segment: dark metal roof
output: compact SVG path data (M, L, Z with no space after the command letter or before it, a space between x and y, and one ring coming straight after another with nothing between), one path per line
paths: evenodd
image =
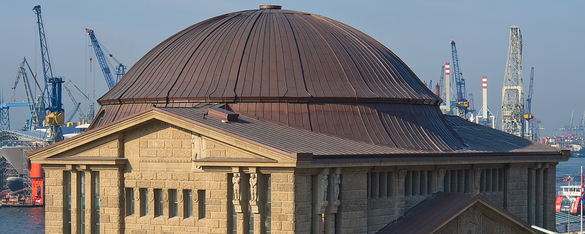
M462 139L464 139L468 151L483 152L543 152L560 151L559 149L523 138L519 137L485 126L473 123L470 122L457 116L445 116L449 124Z
M224 102L336 102L415 103L438 104L440 101L393 52L369 36L343 23L318 15L295 11L268 8L230 13L218 16L193 25L165 40L149 52L133 66L117 85L97 101L102 105L137 103Z
M492 202L488 199L480 194L464 193L439 193L434 194L418 204L398 219L392 222L375 233L380 234L409 233L434 233L458 216L475 204L479 203L486 207L481 213L490 212L505 217L505 219L497 216L498 220L505 220L516 224L513 230L523 233L541 233L531 228L528 223Z

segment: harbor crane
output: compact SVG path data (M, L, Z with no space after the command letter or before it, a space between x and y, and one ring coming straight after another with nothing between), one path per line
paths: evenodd
M523 117L524 111L523 77L522 74L522 37L520 29L518 26L510 26L510 36L504 83L502 90L502 107L501 111L502 115L502 131L521 137L524 137L524 130L525 126Z
M72 122L71 121L74 116L76 111L78 113L81 121L81 124L85 124L87 123L85 115L82 111L80 107L81 103L76 101L76 100L71 92L67 86L66 84L64 87L72 101L75 106L74 112L73 110L71 114L69 117L68 116L66 123ZM72 83L70 80L69 83Z
M61 77L54 77L51 65L48 47L43 23L41 15L41 6L38 5L33 8L33 12L36 14L40 41L41 57L45 86L43 94L47 100L46 109L48 113L45 118L47 129L47 140L50 145L63 139L63 135L60 127L64 124L64 110L62 104L62 85L63 81Z
M116 67L116 78L114 79L111 72L110 66L107 60L97 39L95 35L94 30L85 28L91 40L94 50L102 71L109 90L116 84L125 73L126 66L121 63L110 53L108 53L113 60L119 64Z
M25 67L24 66L26 65L28 69L33 76L36 87L40 90L42 90L36 79L36 74L32 71L25 57L19 66L18 66L16 79L14 85L12 89L15 90L22 77L22 79L29 106L30 118L27 125L26 129L32 130L36 127L41 127L44 119L45 119L45 109L43 97L44 95L41 93L38 97L36 102L35 100L32 91L33 90L30 84Z
M534 67L532 67L531 70L530 80L529 84L528 97L526 100L525 111L524 115L525 123L527 127L526 130L526 137L529 139L537 141L536 140L534 134L533 136L534 130L534 125L531 120L535 117L534 116L531 112L531 106L533 94L533 87L534 71Z
M469 102L466 98L466 94L465 81L462 77L462 73L460 72L459 63L455 41L451 40L452 57L453 63L453 73L456 85L456 100L455 104L458 109L458 116L464 119L468 111L469 106Z
M94 102L86 95L84 93L75 83L71 82L70 82L83 96L86 100L90 102L87 115L85 118L85 119L87 123L91 123L93 120L95 114L94 107Z

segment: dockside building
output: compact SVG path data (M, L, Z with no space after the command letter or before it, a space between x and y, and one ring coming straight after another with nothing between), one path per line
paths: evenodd
M405 63L381 43L348 25L319 15L282 9L278 6L262 6L258 9L224 14L193 25L163 41L135 64L115 87L98 100L101 107L89 130L82 134L34 152L30 156L33 163L41 163L45 171L46 233L149 233L505 233L537 233L530 224L555 230L555 175L557 162L568 160L569 153L452 116L445 116L439 111L440 98L431 92Z

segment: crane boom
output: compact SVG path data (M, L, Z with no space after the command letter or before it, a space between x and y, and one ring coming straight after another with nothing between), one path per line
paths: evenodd
M532 113L531 112L531 106L533 91L533 85L534 71L534 67L531 68L531 73L529 86L529 90L528 97L526 101L526 105L525 107L526 111L524 117L526 119L532 119L533 117Z
M76 105L75 103L75 108L69 116L67 117L66 122L67 123L71 122L77 111L80 109L81 103L77 103Z
M456 84L456 105L459 109L458 114L460 117L464 118L468 111L469 103L466 97L465 81L462 77L462 73L460 71L459 62L457 54L456 45L453 39L451 42L452 55L453 65L453 73Z
M43 66L43 72L45 84L44 92L43 93L48 101L47 102L47 109L48 113L45 118L48 129L48 139L49 143L54 143L63 139L62 132L60 128L64 121L62 102L61 98L62 94L61 89L63 81L61 77L54 77L51 65L44 27L41 15L41 8L39 4L33 8L33 12L36 14L40 40L42 62ZM49 89L49 83L51 88Z
M75 106L76 104L75 112L76 110L79 115L82 123L83 124L87 123L86 122L85 115L79 107L79 105L80 103L76 101L70 90L68 88L66 84L64 87L72 101ZM69 122L70 122L70 120L66 121Z
M97 39L93 30L86 28L86 30L90 38L97 58L109 89L111 89L119 80L125 73L125 66L123 65L110 54L108 55L111 57L118 63L118 66L116 67L117 73L116 79L114 79L109 65L103 52L102 48L99 43Z
M24 65L26 64L30 71L30 67L27 61L25 57L23 61L19 66L17 70L17 74L14 86L12 89L16 89L16 88L21 77L22 77L28 104L29 104L29 110L31 119L30 119L28 127L30 131L35 127L43 126L41 125L45 117L45 110L44 110L42 94L39 97L38 102L35 102L29 80ZM38 85L35 78L35 83ZM32 74L34 78L34 73L32 73Z

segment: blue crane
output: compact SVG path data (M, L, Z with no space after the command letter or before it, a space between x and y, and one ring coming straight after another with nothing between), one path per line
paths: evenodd
M66 119L66 123L67 123L71 122L74 117L76 113L76 112L80 110L81 103L76 103L75 106L74 110L72 111Z
M528 127L526 128L527 132L525 135L531 139L537 141L536 136L537 138L536 132L534 127L535 125L532 120L534 116L531 112L531 106L533 94L533 85L534 71L534 67L532 67L531 70L528 98L527 97L525 108L524 118Z
M49 112L45 118L49 136L47 137L49 142L52 143L59 141L63 139L62 133L60 128L64 123L64 118L63 114L64 112L62 104L62 86L63 80L59 77L54 77L53 75L45 33L44 26L41 15L41 8L39 4L33 8L33 12L36 14L40 40L41 56L45 86L43 94L47 100L46 110Z
M67 92L73 103L76 107L75 108L72 112L70 116L67 118L66 123L72 122L71 121L76 111L78 113L80 117L80 121L82 124L86 124L87 123L85 114L83 113L79 107L80 107L81 103L76 101L76 100L71 92L67 86L66 84L64 87ZM68 82L72 83L71 81Z
M23 82L27 99L29 106L29 110L31 118L29 121L27 128L29 130L42 126L42 123L45 118L45 110L43 98L43 95L39 95L37 101L35 101L32 91L33 91L33 87L31 87L27 74L25 67L25 64L28 68L28 69L33 76L36 87L40 90L42 90L36 79L35 74L30 67L25 57L22 63L18 66L16 79L14 85L12 89L15 90L21 78Z
M98 41L93 30L85 28L90 38L97 58L105 78L107 85L110 90L120 79L125 73L125 66L116 59L112 54L108 53L111 58L115 60L118 64L116 67L116 79L114 79L108 62Z
M458 116L464 118L467 113L469 107L469 103L466 97L465 81L462 77L462 73L460 72L459 63L456 47L454 40L451 40L452 57L453 63L453 73L456 84L457 95L455 104L458 108Z

